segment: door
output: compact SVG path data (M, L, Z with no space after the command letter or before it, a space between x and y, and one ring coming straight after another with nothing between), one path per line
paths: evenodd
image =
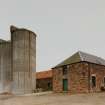
M68 91L68 80L67 79L63 79L63 91Z

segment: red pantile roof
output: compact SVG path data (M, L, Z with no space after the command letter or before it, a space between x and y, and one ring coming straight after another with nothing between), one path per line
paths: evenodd
M49 71L45 71L37 72L36 75L36 79L41 79L48 78L52 78L52 70L47 70Z

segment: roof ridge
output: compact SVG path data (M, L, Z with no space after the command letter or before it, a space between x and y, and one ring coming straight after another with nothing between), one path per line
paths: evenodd
M81 51L78 51L78 53L80 57L81 61L83 61L83 57L82 56Z

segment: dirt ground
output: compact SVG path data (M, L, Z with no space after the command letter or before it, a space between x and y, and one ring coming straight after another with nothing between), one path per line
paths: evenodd
M10 96L4 95L6 96L1 95L0 98L0 105L105 105L105 93L100 93L84 94L80 94L76 95L78 94L73 95L61 94L57 94L49 93L51 94L42 95L34 96L36 95L22 96Z

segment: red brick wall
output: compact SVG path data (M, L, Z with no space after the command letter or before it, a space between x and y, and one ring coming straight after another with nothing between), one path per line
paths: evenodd
M63 79L67 78L68 80L68 92L73 93L84 93L96 91L100 91L100 87L102 83L103 79L105 75L105 66L98 65L90 63L84 62L79 62L81 63L77 63L70 65L68 65L68 72L66 76L63 76L62 69L62 67L53 69L53 90L56 92L62 92L63 90ZM91 79L91 75L94 74L96 75L96 85L97 85L95 89L92 88Z

